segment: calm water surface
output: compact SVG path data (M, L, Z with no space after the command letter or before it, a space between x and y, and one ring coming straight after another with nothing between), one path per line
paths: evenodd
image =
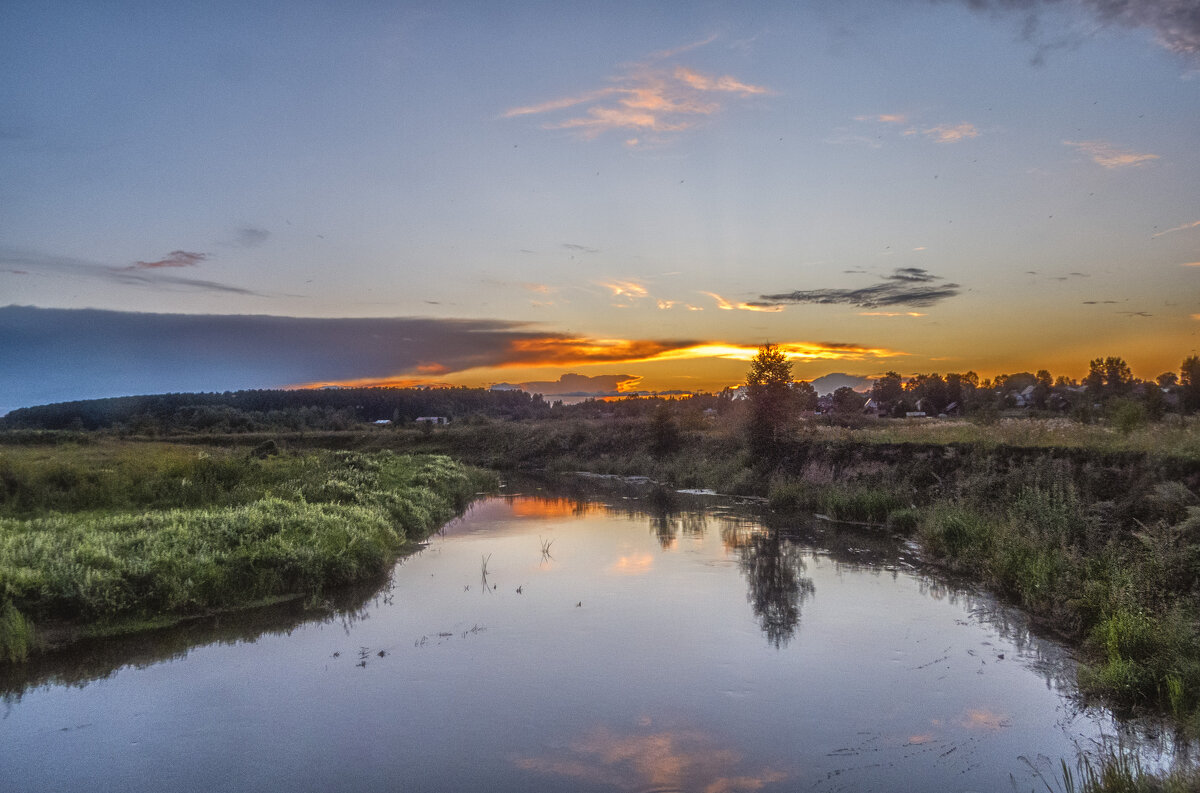
M1069 696L1074 666L1060 647L1030 635L1019 616L990 600L924 576L905 546L875 531L817 521L767 528L748 510L718 499L610 497L605 501L530 495L481 501L422 550L399 564L382 590L349 596L333 617L305 613L299 606L230 617L29 665L20 678L7 678L0 722L0 789L11 790L407 791L412 790L752 791L809 790L1007 791L1045 789L1037 770L1053 781L1058 765L1119 731L1106 712L1081 709Z

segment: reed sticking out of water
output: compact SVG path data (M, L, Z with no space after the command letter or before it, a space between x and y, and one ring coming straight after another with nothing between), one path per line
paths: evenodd
M15 608L11 602L6 602L0 609L0 661L15 662L25 660L34 643L34 634L33 625Z
M1074 772L1065 759L1060 761L1059 780L1049 781L1044 774L1025 758L1021 758L1034 773L1048 793L1192 793L1200 789L1200 767L1181 767L1160 775L1146 770L1136 755L1122 748L1111 749L1099 759L1093 760L1085 754L1080 755Z
M550 549L554 541L553 538L545 540L539 537L539 541L541 545L541 553L543 562L552 560L553 558L550 553Z

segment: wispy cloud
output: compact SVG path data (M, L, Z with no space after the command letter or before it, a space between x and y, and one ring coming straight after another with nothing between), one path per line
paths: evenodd
M176 251L157 262L140 262L127 266L115 266L84 260L35 252L0 248L0 264L19 266L25 272L54 276L106 281L124 285L161 289L192 290L262 296L261 293L220 282L169 275L162 270L192 266L206 259L207 255Z
M865 287L849 289L830 288L764 295L752 304L763 308L802 303L821 304L846 304L868 309L884 308L893 306L928 307L959 294L960 285L948 282L920 268L897 268L880 283Z
M248 248L260 246L266 242L271 235L268 230L260 228L247 226L238 228L235 235L235 243L239 246Z
M962 122L953 125L947 124L941 124L921 130L923 134L940 143L952 143L977 137L979 133L975 125L969 122Z
M1091 158L1096 164L1108 169L1114 169L1132 166L1138 166L1160 157L1155 154L1134 152L1130 150L1120 149L1105 141L1074 141L1064 140L1063 144L1072 147Z
M730 76L714 77L708 76L682 66L676 66L674 73L674 78L698 91L706 92L714 91L739 94L744 96L769 93L767 88L742 82Z
M1200 267L1200 260L1195 262L1191 262L1183 263L1182 266L1189 267Z
M1200 228L1200 219L1189 223L1185 223L1175 227L1153 234L1152 237L1157 237L1176 232Z
M668 60L676 56L695 49L700 48L712 43L717 40L718 36L715 34L674 48L658 51L650 54L647 59L649 61L659 61Z
M857 312L861 316L897 317L923 317L928 315L922 312L896 312L874 311Z
M189 267L195 266L207 260L210 256L205 253L195 253L176 249L160 260L152 261L138 261L123 269L132 270Z
M633 281L621 280L613 280L611 281L597 281L597 285L601 286L609 290L613 297L620 298L638 299L648 297L648 289L643 285Z
M562 247L573 252L588 253L599 253L600 249L573 243L562 243Z
M594 138L613 129L659 136L680 132L695 126L698 120L721 111L730 97L744 98L769 93L769 88L748 83L729 75L709 75L683 65L665 63L678 55L711 42L711 38L685 47L656 53L644 62L631 65L611 80L610 85L530 105L511 108L501 115L506 118L533 115L558 114L569 109L575 112L546 121L542 126L547 129L575 130L586 138ZM644 141L637 136L626 139L627 145L638 146Z
M725 310L736 310L776 312L783 310L783 306L766 306L752 303L742 302L735 303L728 300L716 293L704 291L698 293L709 296L716 301L718 309Z
M962 121L954 124L942 123L924 127L914 125L905 127L899 134L906 137L924 136L938 143L954 143L977 137L981 134L972 122ZM873 138L839 129L841 134L826 142L841 143L863 143L877 149L888 125L907 125L910 120L907 115L895 113L882 113L873 115L859 115L854 117L855 121L875 125L876 136ZM889 131L888 135L894 135L896 131Z
M871 121L876 121L882 123L897 123L901 124L906 123L907 117L903 114L882 113L874 115L860 115L855 117L855 120L864 122Z

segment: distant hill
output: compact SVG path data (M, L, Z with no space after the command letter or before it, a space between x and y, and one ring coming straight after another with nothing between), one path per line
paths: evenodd
M874 378L843 373L831 373L817 378L811 382L819 395L826 395L831 394L839 388L848 387L860 392L870 391Z

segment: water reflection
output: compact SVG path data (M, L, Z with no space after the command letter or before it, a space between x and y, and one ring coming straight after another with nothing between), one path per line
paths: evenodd
M879 528L780 518L725 500L643 491L585 499L526 495L484 501L403 566L384 590L343 593L332 614L295 604L232 615L148 635L100 643L4 672L9 706L0 716L0 738L10 767L31 775L49 755L60 759L40 789L83 789L88 778L147 780L127 789L199 789L216 768L230 780L260 774L243 789L388 791L406 777L433 789L612 790L895 789L896 778L908 790L997 789L995 774L1022 753L1047 770L1115 726L1105 712L1084 713L1055 692L1071 692L1073 667L1067 654L1034 636L1018 613L943 577L923 573L913 549ZM147 667L167 658L176 662L116 675L99 686L82 685L126 666ZM176 784L159 784L155 770L186 767ZM477 595L485 568L491 580L489 598ZM211 643L242 646L193 652L192 647ZM258 758L278 758L268 769Z
M172 627L126 636L85 640L65 650L37 656L22 664L0 664L0 700L9 706L20 701L25 691L44 685L82 687L94 681L106 679L124 667L145 668L161 662L185 658L195 648L211 645L231 645L254 642L262 637L288 635L304 624L323 623L337 625L348 635L357 623L368 618L371 607L391 601L387 577L355 586L341 589L317 605L298 599L271 606L194 619Z
M740 556L740 567L747 580L748 590L747 598L762 630L771 644L778 649L787 645L796 633L800 620L802 604L816 592L812 579L804 575L806 567L802 548L776 530L748 535L738 549Z
M544 775L586 784L601 784L618 790L667 792L674 791L703 791L707 793L731 793L760 790L766 785L786 780L787 774L771 768L748 772L743 768L741 755L721 744L711 736L696 730L653 730L650 719L643 719L642 730L619 732L603 726L597 727L570 741L566 746L540 756L520 757L514 761L518 768Z

